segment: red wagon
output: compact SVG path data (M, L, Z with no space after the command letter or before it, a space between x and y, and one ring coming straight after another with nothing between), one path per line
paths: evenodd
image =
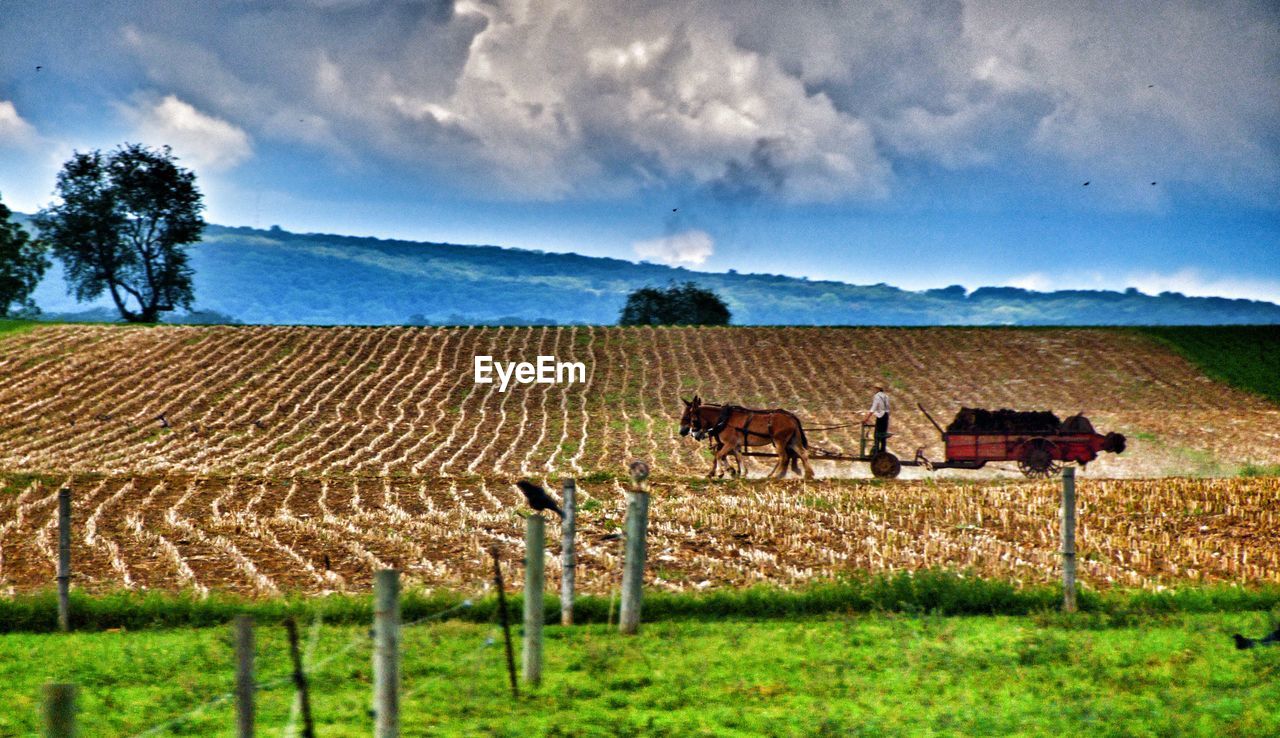
M1032 478L1047 477L1060 471L1063 463L1075 462L1083 466L1097 458L1099 451L1122 453L1125 447L1125 437L1118 433L1098 434L1088 419L1082 415L1073 416L1059 423L1051 413L1016 413L1012 411L998 411L1009 415L1000 418L999 413L963 408L949 429L944 430L922 406L917 406L939 431L945 445L946 461L932 462L917 451L917 459L928 469L958 468L963 469L979 469L989 462L1014 461L1026 476ZM986 413L989 418L981 418L977 413Z

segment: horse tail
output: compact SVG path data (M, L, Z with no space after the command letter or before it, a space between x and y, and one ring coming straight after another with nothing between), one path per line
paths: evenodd
M800 441L804 449L808 449L809 447L806 434L805 434L801 420L793 413L787 410L787 414L795 421L797 428Z

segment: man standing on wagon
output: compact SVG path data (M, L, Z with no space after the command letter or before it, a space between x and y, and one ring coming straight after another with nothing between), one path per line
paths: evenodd
M863 425L871 425L873 415L875 419L874 424L875 428L874 433L873 453L882 452L886 450L889 423L890 407L889 399L883 386L876 385L876 392L873 396L871 408L864 418Z

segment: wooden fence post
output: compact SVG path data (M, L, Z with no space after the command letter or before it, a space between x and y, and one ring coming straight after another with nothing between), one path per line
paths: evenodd
M237 663L236 686L237 726L238 738L253 738L255 711L254 705L255 693L254 664L254 624L251 616L242 614L235 617L234 623Z
M575 541L576 509L576 481L570 478L563 481L562 493L564 517L562 523L562 552L561 556L562 570L561 595L561 624L567 626L573 625L576 569Z
M59 537L57 582L58 596L58 623L60 632L69 632L70 626L69 588L71 576L71 489L61 488L58 494L58 515Z
M1075 543L1076 519L1075 468L1069 466L1063 469L1062 480L1062 491L1061 527L1064 599L1062 608L1066 612L1075 612L1077 608L1076 591L1076 548Z
M65 683L47 683L44 689L45 705L45 733L48 738L72 738L76 737L75 704L77 690L75 684Z
M633 490L628 493L628 501L625 534L625 555L620 612L620 632L624 634L636 634L639 629L646 550L646 540L649 496L647 479L649 474L648 466L642 461L633 461L630 466L634 483Z
M523 674L524 681L535 687L541 683L542 663L542 633L545 616L543 601L545 542L544 519L539 512L526 516L526 544L524 607Z
M373 655L375 738L397 738L399 734L399 720L400 656L399 652L400 628L399 571L394 569L385 569L375 573L375 592L374 651Z

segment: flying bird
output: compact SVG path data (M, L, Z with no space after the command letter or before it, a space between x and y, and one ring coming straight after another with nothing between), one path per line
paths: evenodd
M35 67L35 71L39 72L40 71L43 69L42 65L38 65Z
M1082 186L1089 186L1090 182L1091 181L1085 181Z
M521 480L515 483L524 495L529 504L535 511L550 510L555 511L563 520L564 514L553 498L551 498L543 488L526 480Z
M1248 638L1237 633L1232 636L1235 642L1235 647L1239 650L1243 650L1250 649L1261 646L1268 646L1280 644L1280 626L1275 631L1259 639Z

